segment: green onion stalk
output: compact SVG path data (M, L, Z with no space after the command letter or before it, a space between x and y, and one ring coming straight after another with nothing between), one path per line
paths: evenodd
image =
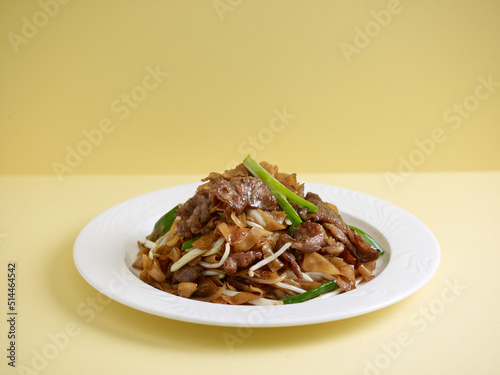
M244 160L243 163L246 167L254 176L262 179L272 193L276 198L278 203L283 210L285 212L292 223L293 227L299 226L302 222L300 217L288 200L289 200L303 207L307 208L312 212L316 212L317 208L314 204L300 197L287 188L282 184L255 160L252 156L248 155Z

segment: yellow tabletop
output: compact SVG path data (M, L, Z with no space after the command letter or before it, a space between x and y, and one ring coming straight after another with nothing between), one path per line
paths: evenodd
M500 325L497 313L500 309L495 267L498 246L500 172L457 173L414 173L392 190L383 174L316 174L300 175L301 180L337 185L369 194L390 202L412 213L424 222L436 236L441 246L441 262L437 273L422 289L402 301L378 311L344 320L307 326L275 328L248 328L207 326L176 321L151 315L120 304L105 297L84 281L73 264L72 249L76 237L83 226L102 211L124 200L156 189L200 180L201 175L127 176L68 176L61 184L55 176L0 176L0 246L1 252L0 273L3 306L0 328L3 355L0 364L1 374L137 374L141 373L204 374L383 374L496 374L500 365L498 354ZM8 314L8 273L15 275L15 318ZM15 263L15 270L9 272L10 263Z

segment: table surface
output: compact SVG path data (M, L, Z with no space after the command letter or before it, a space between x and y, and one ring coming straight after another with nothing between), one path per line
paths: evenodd
M83 226L102 211L124 200L157 189L200 180L200 175L126 176L69 176L60 182L53 176L0 176L0 237L3 316L0 320L3 351L0 367L3 374L33 373L68 374L134 373L221 374L237 372L243 374L309 373L314 374L419 374L427 370L437 374L495 374L499 368L500 325L497 313L500 309L500 300L494 273L486 267L491 261L488 257L500 249L496 234L499 223L500 201L499 194L500 172L463 172L459 173L417 173L407 176L391 188L383 174L314 174L298 176L301 180L336 185L370 194L399 206L421 219L435 235L441 246L441 263L434 277L419 291L402 301L378 311L345 320L299 327L264 328L217 327L180 322L146 314L105 298L80 276L73 262L72 249L76 237ZM8 265L11 261L16 263L15 369L8 365L10 326L7 301Z

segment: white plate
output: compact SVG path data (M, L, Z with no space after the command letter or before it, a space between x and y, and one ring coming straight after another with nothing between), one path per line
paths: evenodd
M76 266L86 281L103 294L123 304L142 311L171 319L204 324L227 326L269 327L303 325L337 320L356 316L377 310L397 302L417 291L430 279L437 269L441 257L438 242L428 228L413 215L389 203L362 193L338 187L306 182L306 190L319 194L324 201L335 204L346 222L362 229L373 236L385 250L385 254L379 259L375 272L376 276L372 281L359 285L357 289L338 295L325 295L305 303L274 306L237 306L213 304L177 297L156 289L139 280L137 273L131 266L138 250L137 241L149 234L157 219L174 206L189 199L195 191L197 184L182 185L151 192L128 200L113 207L94 218L81 232L75 241L73 254Z

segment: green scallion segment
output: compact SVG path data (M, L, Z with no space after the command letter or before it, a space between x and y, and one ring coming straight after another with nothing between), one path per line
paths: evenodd
M181 250L186 250L192 247L192 245L195 241L201 237L201 235L198 235L194 237L187 241L182 244Z
M158 238L162 236L167 233L170 229L172 225L175 220L177 211L179 207L178 205L177 205L159 219L156 223L153 231L159 228L159 227L163 227L160 234L159 234Z
M288 201L289 200L299 205L307 208L312 212L316 212L317 208L314 204L300 197L288 189L275 178L252 157L249 155L244 159L243 163L246 167L254 176L262 179L276 198L280 206L287 215L294 226L299 226L302 221L299 215Z
M332 280L308 291L304 293L298 295L286 297L280 300L285 304L291 304L304 302L312 299L317 297L321 295L332 291L338 288L337 280Z
M380 255L383 255L384 251L382 247L369 235L365 232L358 228L351 225L348 226L352 229L362 237L368 244L377 249L380 251Z
M278 203L292 223L292 227L294 227L299 226L302 222L301 218L288 201L284 195L280 192L275 191L272 189L270 189L273 194L276 198Z

